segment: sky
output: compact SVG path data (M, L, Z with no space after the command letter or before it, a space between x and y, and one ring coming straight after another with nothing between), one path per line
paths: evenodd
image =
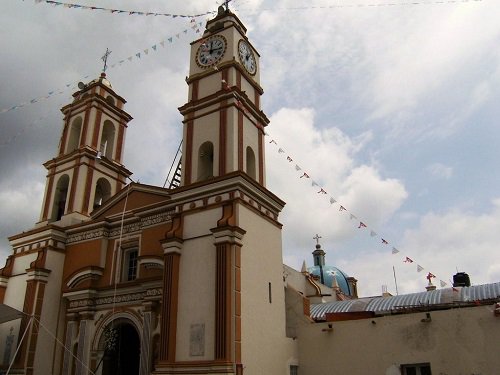
M500 130L500 3L496 0L445 1L369 0L233 0L229 5L248 29L247 36L260 54L262 108L271 121L266 130L267 188L287 203L279 219L283 224L283 262L299 270L304 260L311 267L316 233L326 254L326 262L357 278L360 296L379 295L384 286L393 294L423 291L430 271L436 286L450 286L453 273L466 271L475 285L500 281L500 171L498 167ZM193 26L200 25L200 31L219 5L214 0L181 1L139 0L76 1L72 4L103 7L127 12L98 11L32 1L6 0L0 6L0 202L0 265L11 252L7 237L32 228L39 219L46 175L43 163L55 156L63 124L60 108L69 103L79 81L88 82L99 75L103 67L101 56L110 48L107 75L115 91L127 100L125 110L133 116L127 131L124 164L141 183L162 186L181 139L182 117L177 109L186 102L190 42L200 37ZM179 17L130 14L130 11L175 14Z

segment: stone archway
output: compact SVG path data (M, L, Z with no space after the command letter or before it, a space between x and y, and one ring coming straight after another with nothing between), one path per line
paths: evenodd
M114 327L109 332L113 332L107 335L114 336L112 337L113 345L108 345L109 348L105 352L102 365L102 375L139 375L140 367L140 338L134 326L126 321L122 321L118 322L115 322Z

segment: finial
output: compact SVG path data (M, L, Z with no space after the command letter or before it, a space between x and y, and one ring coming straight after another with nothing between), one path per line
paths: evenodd
M303 262L301 269L301 273L307 273L307 267L306 262L304 259Z
M315 239L317 241L317 245L319 245L319 239L322 238L322 237L317 234L312 238Z
M103 55L101 59L102 59L104 63L103 72L104 73L106 72L107 66L107 59L109 55L110 55L112 51L110 51L107 47L105 54Z
M231 0L225 0L224 2L225 8L226 6L226 11L229 11L229 7L228 5Z

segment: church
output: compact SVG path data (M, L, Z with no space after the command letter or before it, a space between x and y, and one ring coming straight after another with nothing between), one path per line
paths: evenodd
M246 35L245 25L225 6L206 25L205 33L191 44L187 102L179 108L183 125L182 158L168 188L136 183L123 163L126 130L132 118L125 110L126 100L116 92L104 72L91 82L81 83L71 102L62 108L64 126L56 156L43 164L48 171L39 221L28 231L8 237L13 250L0 272L0 315L15 314L0 321L1 372L12 374L102 375L191 374L275 375L324 374L494 374L500 363L492 348L500 331L500 283L483 286L458 285L452 289L430 290L412 295L359 298L356 279L325 263L325 254L317 235L312 267L295 270L283 264L280 213L286 203L266 188L265 129L270 122L262 110L259 54Z

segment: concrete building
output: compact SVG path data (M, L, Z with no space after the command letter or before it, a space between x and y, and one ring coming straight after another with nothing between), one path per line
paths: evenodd
M22 312L22 318L0 324L0 348L2 368L13 374L109 375L182 374L398 374L493 374L500 361L493 348L500 321L491 310L498 299L498 284L477 304L438 289L418 296L440 301L415 312L400 296L359 300L356 281L337 268L325 265L325 254L318 242L313 253L315 266L298 271L283 265L280 213L285 203L266 188L264 129L270 122L261 109L261 95L259 54L246 35L244 24L230 11L221 7L217 16L207 23L204 35L191 43L188 101L178 109L183 117L182 163L178 167L179 180L166 189L134 182L122 162L127 127L132 117L125 112L125 99L118 95L104 73L96 79L80 85L71 103L63 107L64 126L57 155L44 164L48 171L40 219L32 229L9 238L13 250L0 272L0 302ZM467 337L468 341L459 350L458 343ZM394 308L405 307L395 315Z

